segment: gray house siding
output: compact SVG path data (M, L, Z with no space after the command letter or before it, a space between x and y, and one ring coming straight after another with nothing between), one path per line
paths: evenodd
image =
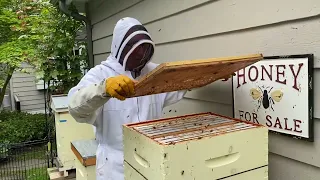
M187 0L183 1L177 0L107 0L103 1L90 1L89 11L93 27L93 46L95 65L106 59L110 52L112 33L115 23L121 18L129 16L139 19L147 28L156 44L155 55L153 61L158 63L181 60L261 53L267 56L278 55L314 53L315 57L314 68L314 115L315 143L308 142L270 133L269 139L270 163L269 176L271 180L315 180L320 179L320 108L320 51L320 0L303 1L299 0L271 0L267 1L261 0ZM189 92L182 101L170 107L165 109L164 116L169 116L210 111L225 115L232 116L232 102L231 81L224 82L220 81L206 87Z
M24 68L31 72L30 74L28 73L15 72L12 77L11 82L12 87L10 88L13 93L12 95L16 95L20 101L21 109L23 111L31 112L44 111L45 105L44 97L44 93L43 90L41 90L37 89L36 85L37 81L36 80L36 76L33 72L31 67L27 65L23 65Z
M30 65L24 64L21 66L30 73L15 72L12 77L11 82L11 88L10 88L13 93L10 95L16 95L20 101L21 109L22 111L33 112L39 112L44 113L45 109L44 92L44 85L43 81L37 81L36 77L36 73L34 73L34 69ZM84 33L87 33L84 31L78 33L78 35L77 40L82 41L85 37ZM77 50L76 46L73 50Z

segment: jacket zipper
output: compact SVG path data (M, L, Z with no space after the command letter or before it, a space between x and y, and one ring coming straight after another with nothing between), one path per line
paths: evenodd
M140 122L139 115L139 101L137 96L137 104L138 114L137 112L138 116L137 114L138 118L139 123Z

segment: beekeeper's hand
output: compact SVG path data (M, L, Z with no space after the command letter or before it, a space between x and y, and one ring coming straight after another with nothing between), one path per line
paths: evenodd
M134 94L134 81L132 80L128 77L124 75L119 75L117 76L108 78L106 81L106 93L107 93L112 97L116 98L122 101L126 99L126 97L130 96Z

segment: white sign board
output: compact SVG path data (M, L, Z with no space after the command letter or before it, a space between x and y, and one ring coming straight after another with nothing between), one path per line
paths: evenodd
M238 71L233 78L233 93L234 117L240 119L249 121L255 123L266 125L272 131L313 141L313 95L312 90L313 83L312 79L313 73L313 55L294 55L283 57L265 57L265 59L243 69Z

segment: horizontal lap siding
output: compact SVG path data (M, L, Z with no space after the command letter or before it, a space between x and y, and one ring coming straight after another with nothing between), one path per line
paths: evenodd
M166 117L179 116L187 114L199 113L206 112L215 112L222 115L228 116L232 116L232 106L230 105L215 103L207 101L198 100L194 99L185 98L176 105L173 105L165 108L163 111L163 116Z
M27 111L27 112L44 110L45 108L45 104L43 103L41 104L35 104L23 106L21 108L22 111Z
M267 25L290 21L291 20L313 17L319 15L320 7L317 0L311 0L307 3L303 3L299 0L284 0L279 4L287 4L282 9L276 6L280 2L276 0L269 1L257 0L244 0L240 2L223 0L215 1L200 1L203 3L194 4L187 6L191 9L179 9L183 12L170 16L172 12L163 11L162 16L155 12L161 7L156 6L155 1L147 0L114 16L114 22L109 18L93 26L94 52L96 54L110 51L110 46L112 39L112 31L117 20L124 16L124 13L129 13L126 15L138 18L141 22L145 24L152 37L157 44L167 43L205 36L216 35L223 33L248 29L258 27L263 27ZM142 5L147 3L145 2L154 3L153 8L147 8ZM171 9L172 6L176 6L176 2L171 5L164 9ZM168 16L168 18L158 19ZM269 16L265 15L267 11ZM178 9L177 7L172 9ZM270 14L274 14L272 17ZM177 27L177 21L179 24Z
M109 55L109 53L102 53L104 54L94 55L94 65L100 64L102 61L106 60Z
M91 20L92 24L96 24L103 20L107 19L113 15L114 15L143 1L143 0L98 0L94 0L92 4L90 4L91 18Z
M320 17L302 19L291 22L275 24L267 26L254 28L226 33L218 34L212 34L209 36L174 42L161 44L157 45L154 61L158 63L179 60L203 58L226 56L253 53L262 53L267 56L272 55L308 53L315 53L315 67L319 69L320 65L319 51L320 45L320 32L313 29L320 29ZM207 87L187 93L187 97L196 99L207 100L224 104L232 104L231 89L231 81L226 82L217 82ZM171 32L182 34L193 32L192 38L201 32L206 31L200 24L186 28L180 28L186 24L179 24L179 30L173 30L177 28L170 19L178 16L182 18L188 11L165 19L163 19L147 25L147 26L161 24L160 28L165 29L169 28ZM108 52L111 45L112 37L108 37L94 42L95 65L106 59L107 54L98 54ZM294 1L289 4L293 7L279 8L274 10L274 5L265 6L264 9L265 12L273 10L278 12L277 17L282 21L288 18L289 11L296 12L298 5L298 1ZM230 7L225 4L230 1L220 0L191 10L199 13L198 17L203 13L209 10L202 11L203 8L211 7L213 12L224 7ZM180 35L174 37L169 33L163 34L162 30L160 31L149 30L156 43L163 41L167 42L171 40L170 37L177 39ZM302 17L313 16L317 13L313 11L320 10L317 5L318 3L314 3L313 8L309 9ZM227 17L220 17L220 23L212 23L220 26L220 30L225 23L225 19L230 19ZM245 15L239 15L244 18L238 21L242 22L251 15L246 13ZM315 110L315 117L320 117L320 110ZM243 8L242 3L237 3L229 8L234 8L233 6L240 6ZM315 91L315 98L320 97L319 91ZM315 101L315 106L320 105L320 101ZM304 4L301 8L308 9L308 6ZM315 82L315 87L320 87L319 83ZM220 8L211 5L222 5ZM317 71L314 76L320 75ZM197 21L191 21L194 23L200 23ZM255 18L256 22L262 23ZM240 29L241 24L237 23ZM237 8L237 13L241 8ZM140 4L135 6L142 6ZM231 22L226 24L232 24Z
M41 91L33 89L30 90L29 88L27 91L19 91L21 92L16 91L15 94L19 97L24 97L33 96L37 96L39 97L44 96L43 91ZM22 89L21 87L20 89Z
M114 10L107 2L99 5L99 9L105 9L103 13L98 10L91 11L93 19L93 37L94 57L95 65L106 59L109 54L112 40L112 32L115 24L120 18L128 16L134 17L141 21L147 28L156 44L155 56L153 60L158 63L181 60L228 56L256 53L262 53L266 56L296 54L314 53L315 57L314 70L314 107L320 107L320 30L320 2L316 0L303 1L299 0L271 0L267 1L261 0L245 0L241 1L229 0L202 1L198 0L191 1L167 0L163 1L149 0L138 1L121 0ZM320 128L320 120L315 118L315 142L311 143L286 137L280 135L270 134L271 165L272 179L277 179L274 173L289 172L295 174L299 177L308 176L307 172L316 175L315 167L312 171L304 169L310 166L320 167L320 156L316 156L320 151L320 138L317 132ZM164 109L164 116L168 116L210 111L226 115L232 116L232 102L231 81L224 82L218 81L205 87L197 89L187 93L186 98L177 104ZM315 108L315 117L320 119L320 108ZM302 174L297 173L297 167L303 168ZM286 180L285 175L281 174L280 179ZM295 162L291 168L291 162ZM282 158L277 155L286 156ZM288 158L294 159L289 161Z
M13 78L13 83L20 83L31 82L35 82L36 79L35 76L31 76L29 77L25 77Z
M110 53L110 51L112 40L112 36L98 40L94 41L93 44L93 53L94 55L98 55L104 53Z
M42 90L37 90L36 87L36 78L34 73L32 73L28 74L19 72L15 72L13 75L12 80L12 89L14 94L17 95L20 101L21 109L23 111L29 111L40 110L44 109L44 95ZM23 65L26 69L30 69L32 68L27 65Z
M112 35L113 30L114 26L118 20L124 17L129 16L139 19L143 24L147 23L181 12L185 10L202 4L211 1L209 0L186 0L182 1L178 0L145 0L127 9L125 7L121 8L123 10L116 14L115 14L93 26L93 40L95 40L108 36ZM112 9L114 8L107 3L110 1L106 1L105 5L99 7L99 9L104 9L104 11L108 11L108 9ZM98 9L94 9L92 13L93 18ZM99 16L99 12L98 15Z
M302 140L294 139L293 138L275 134L271 133L270 132L269 139L270 137L269 150L271 152L280 155L302 162L318 167L320 167L320 155L319 157L320 151L320 119L314 119L314 130L315 128L314 136L315 142L307 142Z
M233 33L196 39L169 44L158 45L155 54L154 60L158 62L162 62L189 59L205 58L256 53L262 53L266 56L277 55L283 55L305 53L314 53L315 57L315 63L317 62L318 66L314 70L314 90L314 107L320 107L320 80L320 71L319 67L320 53L320 31L315 31L315 29L320 29L320 17L318 18L299 22L264 28L260 28L256 30L251 30L237 33ZM202 89L201 92L195 91L186 95L189 97L221 103L225 103L232 104L231 87L231 79L229 82L223 83L217 82ZM320 118L320 108L315 108L314 116ZM215 84L222 84L218 88ZM297 28L299 29L293 29L292 27Z
M283 156L280 156L276 154L270 153L269 156L269 180L318 180L320 176L320 172L319 168L314 166L299 162Z

